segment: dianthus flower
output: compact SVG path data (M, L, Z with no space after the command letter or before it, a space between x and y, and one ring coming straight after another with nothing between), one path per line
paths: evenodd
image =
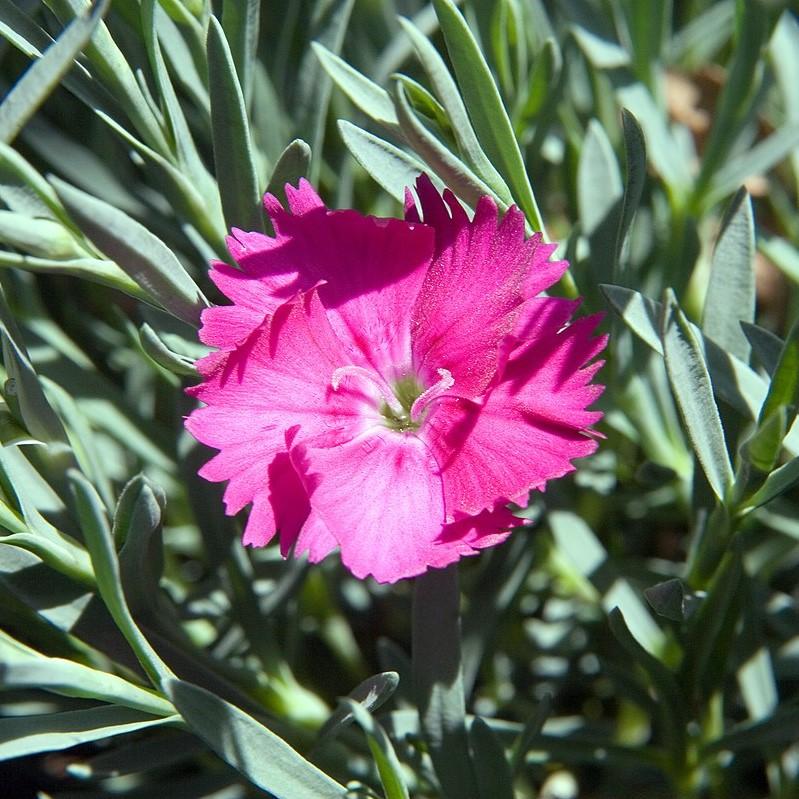
M446 565L504 540L519 520L506 509L509 502L524 503L529 492L574 469L571 460L591 454L597 446L590 429L602 413L587 409L603 389L590 381L602 363L592 361L605 345L605 337L593 336L598 317L571 318L580 302L540 295L563 275L568 263L549 260L554 248L537 234L525 240L524 217L514 206L500 219L496 205L488 196L479 200L472 220L449 190L441 196L426 176L417 179L418 207L408 191L405 220L368 217L351 210L329 211L306 180L286 188L288 210L269 194L264 201L276 236L234 230L227 243L238 268L215 262L210 277L233 304L204 310L201 340L217 350L197 363L204 382L188 391L205 405L189 415L185 426L200 441L220 451L199 472L208 481L229 481L223 499L230 516L251 503L243 543L262 547L278 532L282 555L306 553L315 563L337 548L353 575L391 582Z

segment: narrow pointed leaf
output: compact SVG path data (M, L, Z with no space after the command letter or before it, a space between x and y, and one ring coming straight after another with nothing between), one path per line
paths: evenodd
M48 751L61 751L78 745L151 727L176 723L178 716L156 717L130 708L111 706L102 706L93 708L22 717L0 718L0 761Z
M694 689L704 697L710 697L722 685L735 641L735 630L739 616L736 605L742 601L742 584L746 579L742 564L742 558L738 539L727 552L718 566L708 590L707 596L690 619L685 641L685 657L681 665L683 673Z
M710 755L720 752L735 752L741 750L783 749L794 746L796 742L796 730L799 725L799 708L794 705L778 710L773 716L758 722L748 722L737 725L721 737L705 745L702 751L703 755Z
M0 267L11 267L34 273L61 275L67 275L116 289L138 300L149 301L149 296L112 261L96 258L73 258L65 260L55 260L23 255L0 250Z
M772 472L757 492L746 501L745 505L750 508L758 507L767 503L794 487L799 481L799 457L794 457L782 466Z
M0 184L8 185L13 183L28 190L34 194L36 205L41 204L52 216L77 235L81 233L67 213L52 187L38 171L19 153L12 147L0 141Z
M245 102L230 49L221 25L212 15L209 20L207 48L214 156L223 210L227 227L238 227L247 230L263 230L260 189L255 167Z
M321 168L322 146L324 141L325 125L333 83L312 51L309 47L299 65L294 115L297 132L307 137L315 158L311 166L312 170L308 177L315 185ZM308 22L310 27L309 38L322 44L331 52L339 54L354 4L354 0L331 0L316 5L312 17Z
M527 176L526 170L512 126L496 85L480 49L465 20L452 0L433 0L433 5L437 14L458 81L460 90L478 139L492 163L496 166L534 230L544 231L543 221Z
M383 729L361 703L346 698L340 701L364 732L371 752L377 768L386 799L409 799L408 789L403 776L401 764L387 735Z
M750 346L740 326L740 322L753 323L755 313L755 284L754 265L755 243L754 223L750 196L742 188L733 199L722 226L713 256L702 322L703 332L728 351L745 362L749 360Z
M789 429L795 419L799 402L799 320L793 326L785 340L782 351L770 383L767 395L759 415L760 424L781 406L785 407L787 411L787 429Z
M199 325L200 311L209 304L194 282L168 247L146 228L119 210L55 177L50 177L51 182L68 211L84 234L107 256L116 262L120 268L148 294L152 301L179 318L195 326Z
M370 676L349 692L348 697L363 706L370 712L378 708L393 695L399 683L399 675L394 670ZM354 717L346 704L341 704L331 715L319 732L319 739L337 734L339 730L351 722Z
M581 149L577 175L577 188L581 227L584 234L591 237L614 210L623 195L624 191L618 163L610 142L604 129L598 121L592 119L588 125L587 132Z
M201 738L225 761L240 772L252 783L280 799L342 799L346 794L345 787L337 783L304 758L283 740L245 712L204 689L189 683L173 679L166 683L165 690L191 729Z
M505 751L497 736L482 718L476 717L472 722L469 733L469 737L473 756L473 761L480 799L514 799L513 776Z
M703 341L709 371L712 377L713 390L739 412L749 419L757 419L767 391L767 385L761 376L739 359L725 351L711 340L702 338L701 329L691 324L692 332ZM633 290L618 286L602 285L602 290L613 308L637 336L655 351L662 354L663 349L659 334L659 319L662 313L662 305ZM786 447L793 447L792 452L799 455L799 439L792 441L786 438Z
M156 12L162 12L155 0L141 0L142 29L144 40L155 80L157 94L159 98L180 171L188 178L201 194L205 207L213 212L218 210L214 183L199 153L192 133L178 98L165 62L157 32L156 21Z
M370 118L391 129L395 129L398 124L394 106L387 91L348 64L342 59L318 42L312 42L312 48L324 69L340 90L344 92L354 104Z
M534 712L527 720L514 745L514 749L511 763L513 776L517 776L524 767L525 757L535 739L541 732L546 721L552 710L552 693L547 693L540 701Z
M422 162L390 143L360 128L345 120L339 120L338 125L343 141L355 159L386 192L400 202L404 201L404 190L406 186L412 186L419 174L429 171Z
M764 175L796 149L799 144L799 123L791 123L780 128L747 151L731 159L716 172L708 194L703 203L705 207L710 207L732 193L749 178L758 175Z
M32 364L18 327L6 302L4 294L0 288L0 331L2 342L3 362L8 378L5 389L6 393L12 392L18 402L20 414L29 432L40 441L67 443L67 437L63 425L47 400Z
M160 366L177 375L192 377L197 377L197 371L194 365L194 361L188 357L172 351L149 324L143 324L139 331L139 338L143 349L152 360Z
M422 727L436 774L446 795L463 799L475 799L477 792L468 746L460 645L459 605L460 601L456 565L443 569L432 569L416 578L414 587L413 610L413 673L414 691Z
M671 294L665 308L662 332L664 356L671 385L687 431L695 452L713 491L720 500L724 501L727 491L733 480L733 473L717 406L714 400L712 384L699 340Z
M784 345L783 341L776 335L770 331L755 324L741 322L742 330L753 350L755 357L770 377L774 374Z
M246 106L249 109L253 97L254 73L260 30L260 0L226 0L223 4L222 21L225 37L228 41Z
M692 178L686 161L665 117L664 111L658 106L647 88L642 83L632 82L618 88L617 94L620 105L628 109L640 123L645 136L647 151L654 167L670 187L680 193L686 192L691 185Z
M95 699L157 715L174 715L175 711L169 702L159 696L120 677L67 659L47 656L15 640L0 630L0 654L3 664L2 677L4 687L27 688L39 688L66 696Z
M624 245L630 231L635 213L640 203L646 178L646 165L647 157L645 140L642 128L632 112L623 107L621 111L626 161L626 171L623 200L616 238L614 279L618 279L622 271L620 261Z
M397 82L395 88L397 99L397 110L401 129L406 139L415 152L419 153L450 188L469 205L475 206L481 196L494 193L472 172L469 167L440 142L420 121L408 102L405 88L402 82Z
M110 527L99 498L90 483L77 470L71 470L69 477L74 493L81 525L95 572L99 592L117 626L125 637L154 685L158 686L165 680L174 675L139 629L132 616L123 589L119 563Z
M658 698L657 704L659 719L663 729L663 733L670 750L679 756L684 750L686 720L684 716L685 703L677 682L674 676L662 662L644 649L631 633L620 609L616 608L609 613L609 625L614 636L625 651L630 660L642 668Z
M617 242L624 191L618 163L611 144L604 129L596 119L589 122L587 133L581 147L577 171L577 194L581 231L588 239L590 247L590 257L587 262L591 272L591 285L612 279L615 262L615 247Z
M11 142L72 66L76 57L88 42L109 6L111 0L99 0L85 16L78 16L71 22L58 38L29 69L6 96L0 105L0 141L7 143Z
M311 161L311 150L307 143L301 139L294 139L283 151L279 157L273 169L266 191L276 196L285 204L285 184L296 186L300 178L308 175Z
M459 90L444 60L430 41L410 20L400 17L399 21L413 45L417 55L431 82L435 93L445 109L460 150L466 162L506 205L511 205L513 199L508 186L486 155L478 140Z
M799 250L785 239L777 236L773 236L759 240L758 245L763 254L779 268L789 280L799 285Z

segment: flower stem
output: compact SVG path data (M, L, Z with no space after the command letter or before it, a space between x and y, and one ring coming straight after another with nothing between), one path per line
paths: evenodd
M477 790L468 746L460 642L459 596L457 565L452 565L442 570L430 570L416 578L414 589L412 651L414 691L422 729L443 795L451 799L477 799Z

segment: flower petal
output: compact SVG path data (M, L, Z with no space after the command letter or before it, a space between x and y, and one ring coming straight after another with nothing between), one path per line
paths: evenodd
M351 363L373 367L389 382L411 372L410 323L407 312L416 299L433 252L433 231L425 225L411 225L401 220L369 218L351 210L329 211L304 178L297 189L286 186L289 210L284 209L275 196L267 195L264 202L276 232L275 238L234 229L227 245L240 270L217 261L210 275L216 284L234 303L256 311L261 317L256 321L240 313L235 318L238 331L227 336L216 328L223 315L208 315L209 331L201 333L208 344L226 347L250 324L254 330L261 318L297 294L319 284L319 296L329 312L329 320L345 347L348 359L339 366Z
M416 182L425 224L433 225L436 235L435 255L412 313L414 360L424 380L434 382L435 369L445 368L451 372L455 381L452 393L473 399L479 397L494 379L501 360L501 350L505 337L513 332L524 301L532 291L539 292L559 279L567 267L566 262L548 262L552 247L542 244L539 233L525 241L523 214L513 206L499 222L497 206L489 197L481 197L471 222L452 193L446 189L443 200L427 177L423 176Z
M344 356L341 346L330 327L314 290L277 309L236 350L213 354L199 362L206 381L187 391L208 405L189 414L185 426L200 441L221 450L199 472L210 481L230 481L224 496L228 514L234 514L273 484L292 480L281 468L281 453L286 456L286 432L297 429L293 436L327 445L349 440L377 421L376 398L367 394L371 385L347 385L334 392L330 379ZM274 489L267 494L271 510L262 496L247 530L249 541L266 540L264 524L280 524L292 515L278 502L280 492ZM285 535L294 540L299 528L293 519ZM287 458L282 465L289 468Z
M304 477L312 508L317 512L340 546L342 561L360 579L370 575L380 582L392 582L424 572L429 567L442 567L458 559L458 547L438 544L445 513L438 467L426 446L415 436L377 429L340 446L322 449L303 447L292 449L292 457Z
M573 470L572 460L593 453L597 444L588 434L588 427L602 417L600 412L586 410L601 392L601 387L587 384L598 367L594 365L582 368L605 344L605 337L592 338L591 333L597 322L596 318L582 319L564 328L563 317L573 305L561 299L543 298L537 301L539 312L531 316L528 327L537 334L513 353L505 368L502 381L492 389L482 404L455 398L444 398L432 412L421 433L441 465L447 508L472 515L494 506L497 499L522 500L530 490Z
M205 344L223 349L232 349L245 340L263 321L264 315L244 306L236 305L216 306L204 309L201 314L202 327L199 334L200 340Z
M476 515L455 514L455 520L446 525L439 540L443 542L457 542L465 548L462 554L474 554L476 550L496 545L505 541L509 537L512 528L524 525L526 521L513 515L505 504L501 503L491 510L487 509Z

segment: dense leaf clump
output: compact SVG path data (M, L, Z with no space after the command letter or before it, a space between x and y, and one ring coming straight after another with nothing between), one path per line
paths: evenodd
M462 799L666 797L795 798L799 778L799 493L799 215L799 21L786 0L568 0L391 0L370 3L351 0L99 0L0 1L0 338L0 759L0 794L16 797L277 797L281 799L362 796ZM583 301L580 314L605 313L601 445L575 471L511 509L528 521L502 543L454 567L388 585L354 578L334 556L316 564L240 544L247 513L225 517L220 490L196 475L211 454L183 430L197 403L183 390L199 381L195 363L210 352L196 335L204 309L226 302L208 276L211 261L233 263L224 240L231 228L274 235L260 198L268 191L286 205L285 185L306 176L329 207L402 217L405 191L423 171L472 211L486 195L502 214L517 205L528 235L540 232L572 266L548 294Z

